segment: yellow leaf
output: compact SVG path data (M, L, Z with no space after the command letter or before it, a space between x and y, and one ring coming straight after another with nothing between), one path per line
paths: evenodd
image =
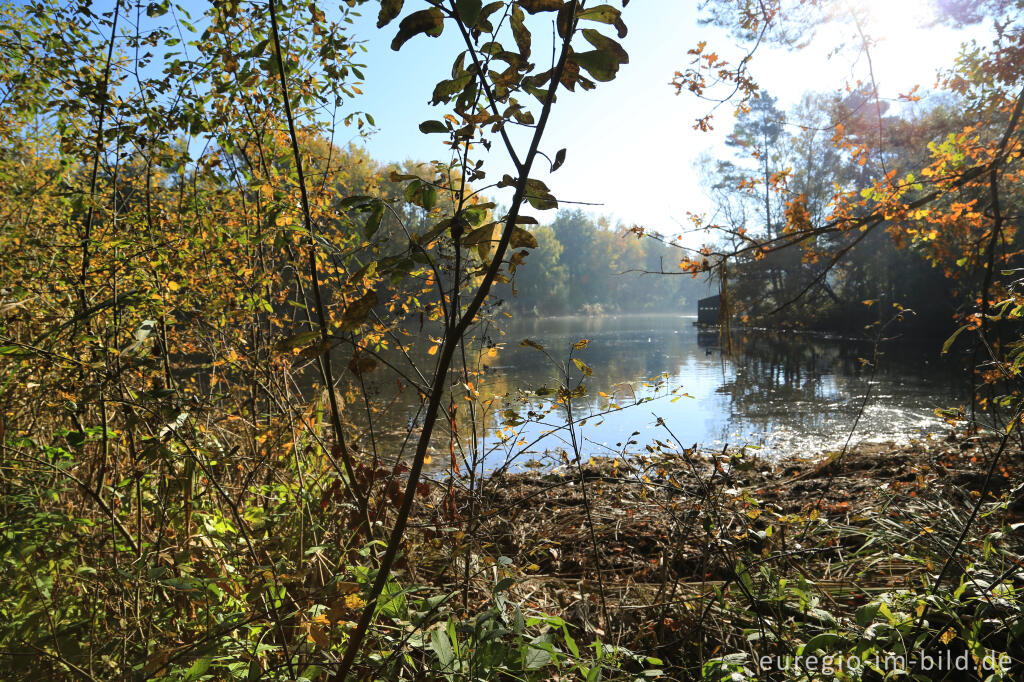
M310 625L309 639L314 642L319 646L326 649L330 648L330 638L326 630L322 626L315 624Z
M428 354L430 355L434 355L437 353L439 346L435 344L428 349Z

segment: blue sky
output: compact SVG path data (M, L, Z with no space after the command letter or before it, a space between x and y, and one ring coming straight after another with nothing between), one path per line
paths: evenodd
M565 207L580 207L613 223L636 224L671 235L687 227L686 213L707 213L713 209L702 187L695 164L702 154L730 157L734 152L722 143L732 127L732 106L718 108L712 133L694 131L693 122L713 107L687 93L677 96L670 83L674 73L688 65L687 51L701 41L733 64L744 53L724 31L698 24L697 0L633 0L621 14L630 31L621 42L631 57L614 80L588 92L560 92L541 149L552 157L560 148L567 148L566 162L553 176L537 166L530 175L545 181ZM421 134L416 126L424 120L442 118L446 109L428 105L435 82L450 75L452 61L462 48L461 37L449 25L441 37L415 36L398 53L389 49L399 21L380 30L376 28L378 2L366 2L350 30L367 50L356 59L365 65L361 97L346 102L339 116L358 109L371 113L378 129L366 139L344 126L335 131L335 144L361 143L380 162L447 160L443 136ZM961 42L974 38L988 41L989 25L958 31L944 27L922 27L930 17L927 0L849 0L867 13L865 29L878 41L870 53L882 96L892 98L918 85L925 91L934 83L936 70L950 66ZM859 79L869 80L867 61L859 49L835 50L836 46L860 44L849 23L829 26L803 51L790 51L761 46L750 70L765 91L778 98L781 109L789 109L807 91L836 91ZM528 18L533 32L533 61L541 63L549 53L552 30L545 14ZM499 143L485 161L489 183L512 170ZM406 0L403 15L427 4L420 0ZM509 201L508 190L487 192L500 203ZM200 7L184 2L198 20ZM555 215L532 212L544 223ZM704 237L694 236L687 243L697 246ZM527 131L521 131L520 141L525 148Z
M638 223L665 233L678 233L688 211L703 212L710 209L693 164L702 152L723 155L732 153L721 144L732 125L731 107L719 108L713 133L694 132L692 123L712 106L687 94L677 96L669 84L675 71L687 65L686 51L702 39L726 58L739 54L724 32L697 24L696 2L635 0L622 11L630 32L622 42L631 58L613 82L600 84L594 92L560 93L542 148L552 156L562 146L568 149L565 165L551 177L542 171L532 175L546 181L559 199L599 204L582 208L624 223ZM354 35L366 41L364 96L350 104L373 115L379 130L363 143L379 161L446 159L441 136L420 134L416 127L422 120L441 118L446 111L428 105L434 83L449 75L451 62L462 46L460 37L449 29L439 38L416 36L397 53L389 49L398 21L382 30L375 29L376 3L370 3L355 24ZM868 29L881 40L870 53L883 96L894 97L918 84L925 90L934 83L936 70L949 65L963 39L985 34L980 26L969 34L946 28L918 28L927 18L923 0L860 0L870 13ZM829 56L836 43L853 39L851 27L826 29L805 51L760 50L751 69L759 82L786 109L809 90L830 91L868 75L866 59L855 51ZM490 181L511 169L498 143L485 164ZM534 25L534 61L550 52L550 28ZM341 130L336 142L348 142L350 131Z

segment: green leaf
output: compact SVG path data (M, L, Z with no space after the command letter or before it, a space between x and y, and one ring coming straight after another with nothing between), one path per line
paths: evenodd
M447 133L448 129L443 122L435 120L428 120L419 124L419 129L423 134L438 133Z
M506 577L499 581L494 588L494 592L497 593L503 592L509 589L516 583L516 579L511 577Z
M410 180L420 179L415 175L413 175L400 173L396 170L392 170L389 174L389 181L398 183Z
M378 17L377 28L383 28L399 15L404 4L404 0L381 0L381 8Z
M449 218L441 221L430 228L430 230L418 239L419 243L426 244L433 240L447 229L451 227L455 224L454 220Z
M368 290L358 299L349 304L345 309L342 317L341 326L342 331L353 331L363 324L373 308L379 300L374 290Z
M405 191L405 196L406 200L429 211L436 205L437 197L437 191L435 187L420 180L413 180L407 187Z
M942 347L942 354L946 354L961 333L969 327L965 325L957 329L944 343Z
M316 331L307 331L287 337L279 341L274 344L274 351L280 353L286 352L296 348L302 347L317 339L321 335Z
M517 4L527 11L531 15L539 12L552 11L557 11L561 9L563 4L563 0L518 0Z
M367 219L364 229L367 238L371 238L380 228L385 210L385 205L383 201L377 200L373 204L369 217Z
M619 38L624 38L628 32L625 25L621 19L621 14L619 10L609 5L600 5L594 7L585 9L577 14L578 18L614 25L617 30Z
M866 627L870 625L874 622L875 617L879 610L880 604L876 602L865 604L858 608L855 614L856 623L861 627Z
M527 644L523 662L525 669L535 669L542 668L550 662L551 658L550 650L551 646L552 635L549 632L536 638Z
M619 67L619 63L611 53L597 50L572 54L571 60L587 71L594 79L600 82L608 82L614 79Z
M206 673L212 664L213 658L212 656L206 656L199 659L188 669L184 678L186 682L197 679Z
M528 179L525 184L525 199L535 208L539 210L547 210L557 208L558 203L545 184L538 180Z
M373 202L373 197L366 195L352 195L347 197L346 197L339 202L339 207L343 209L361 207Z
M573 362L577 369L587 376L592 376L593 372L591 367L586 364L581 360L577 358L573 358Z
M477 225L487 218L487 213L489 209L493 208L493 204L483 204L466 207L459 214L468 225Z
M603 35L596 30L587 28L582 30L583 37L600 51L607 53L613 56L618 63L629 63L629 58L628 54L620 44L616 41Z
M150 3L147 7L146 13L148 17L153 18L160 17L168 11L168 1L164 0L164 2L158 3Z
M562 148L556 154L554 162L551 167L551 172L558 170L564 163L566 156L566 149Z
M473 79L472 73L466 72L451 80L444 80L439 82L433 90L431 103L436 104L449 101L454 95L463 92Z
M538 248L539 244L533 234L522 228L513 226L509 244L511 248L529 248L533 249Z
M455 7L457 16L466 26L471 28L475 26L480 17L482 9L482 0L456 0Z
M488 242L493 240L493 229L497 223L489 223L489 224L473 230L462 237L461 244L464 246L470 246Z
M454 659L454 653L447 631L440 629L436 629L431 632L431 647L437 656L439 662L443 669L449 667Z
M514 38L522 58L525 60L529 58L531 50L531 35L529 31L525 26L525 16L522 10L517 6L513 6L510 23Z
M391 49L397 51L412 37L421 33L434 37L440 36L443 30L443 15L439 9L435 7L430 9L417 11L405 17L399 24L399 30L391 44Z
M819 650L826 651L837 643L845 639L836 633L830 633L826 632L813 636L804 646L801 655L805 657Z

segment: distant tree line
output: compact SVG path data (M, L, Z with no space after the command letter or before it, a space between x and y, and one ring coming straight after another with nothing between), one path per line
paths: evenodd
M531 230L538 243L527 258L524 266L517 269L512 283L496 290L495 296L510 295L511 308L522 314L551 315L580 314L614 314L647 312L696 314L697 299L709 295L707 277L691 277L678 271L679 250L657 240L641 239L630 229L621 225L613 226L604 218L595 218L581 210L559 211L552 224ZM679 277L658 277L660 272L671 272Z

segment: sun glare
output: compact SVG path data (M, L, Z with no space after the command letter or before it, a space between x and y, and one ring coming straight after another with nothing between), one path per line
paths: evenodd
M937 28L928 26L934 16L929 3L924 0L862 0L860 15L862 19L861 28L870 41L873 60L880 61L889 69L920 57L922 53L934 54L948 49L951 57L958 45L954 40L947 46L945 41L936 42L930 39Z

